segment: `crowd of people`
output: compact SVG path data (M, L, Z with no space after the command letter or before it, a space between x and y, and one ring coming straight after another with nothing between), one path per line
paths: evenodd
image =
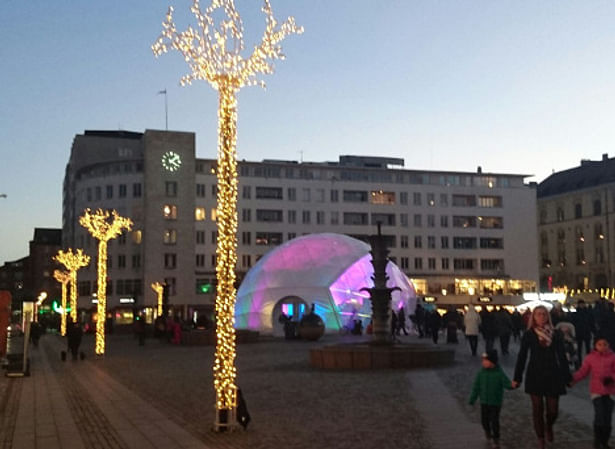
M499 416L503 401L503 390L519 388L524 382L524 391L530 397L533 425L539 449L554 441L554 424L558 416L560 396L585 377L590 376L589 392L594 409L594 449L609 449L609 443L615 391L615 355L611 350L615 328L615 314L612 302L600 301L591 309L582 301L578 301L575 312L565 312L558 303L550 310L541 305L521 315L521 323L526 323L526 329L521 336L519 350L512 379L511 381L498 364L498 352L485 336L485 351L482 355L481 369L476 376L469 401L472 405L478 399L481 405L481 421L486 437L494 448L499 448L500 427ZM476 354L478 331L484 332L485 318L488 314L475 314L471 307L464 317L464 324L472 355ZM494 328L502 329L505 311L493 313ZM568 345L574 342L578 350L578 359L571 363ZM502 354L508 349L506 338L502 342L500 329L499 334ZM514 336L515 319L509 314L512 329L509 334ZM585 357L581 357L584 349Z

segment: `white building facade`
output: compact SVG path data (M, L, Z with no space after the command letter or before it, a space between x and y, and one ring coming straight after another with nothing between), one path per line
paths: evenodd
M271 160L259 162L239 161L238 219L238 258L237 273L240 280L256 261L274 247L298 236L314 233L340 233L364 240L375 232L379 221L389 242L391 259L413 280L418 294L471 301L476 296L508 296L536 290L538 271L536 207L536 188L524 183L525 175L439 171L406 170L402 159L380 157L340 156L339 161L318 163ZM133 231L109 244L109 276L108 305L121 319L123 306L134 299L136 305L152 307L157 299L150 283L166 281L170 286L169 303L186 316L199 309L212 309L215 292L216 190L215 159L196 159L194 133L147 130L143 133L120 131L88 131L75 137L64 181L63 221L63 243L65 247L82 248L94 258L97 244L77 222L85 208L115 209L135 222ZM79 306L89 308L95 288L96 271L93 263L79 273Z

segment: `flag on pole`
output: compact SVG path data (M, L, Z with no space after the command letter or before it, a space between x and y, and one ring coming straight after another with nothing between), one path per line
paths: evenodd
M164 94L166 95L167 94L166 87L165 89L158 92L157 94Z

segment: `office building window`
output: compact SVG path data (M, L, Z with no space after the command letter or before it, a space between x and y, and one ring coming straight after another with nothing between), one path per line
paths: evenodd
M296 238L296 233L292 232L287 234L287 240L291 240L295 238Z
M415 236L414 239L414 248L422 248L422 237L420 236Z
M296 201L296 188L288 188L287 191L287 196L289 201Z
M167 269L175 269L176 267L177 262L177 258L175 253L165 253L164 256L164 268Z
M367 191L350 191L344 190L343 193L343 201L346 202L367 202L368 200L368 195Z
M287 220L289 224L295 224L296 222L296 211L294 210L288 210L287 212L287 216L288 220Z
M427 245L428 249L435 249L436 247L436 240L435 236L428 236L427 239Z
M169 204L165 204L163 207L163 215L164 219L169 220L173 220L177 219L177 208L175 205Z
M478 199L478 203L479 207L486 208L500 208L503 206L502 197L500 196L479 196Z
M440 194L440 205L441 207L445 207L448 206L448 195L446 194Z
M444 249L448 249L449 247L449 240L448 236L441 236L441 248Z
M196 254L196 266L199 267L204 267L205 265L205 254Z
M268 199L283 200L283 189L280 187L264 187L256 186L256 199Z
M320 225L324 225L325 223L325 212L323 211L317 211L316 214L316 224Z
M177 195L177 182L175 181L165 181L165 193L167 197L176 197Z
M172 277L169 277L164 279L165 284L167 285L168 291L169 296L175 296L176 294L176 278Z
M440 217L440 226L444 228L448 227L448 217L447 215L443 215L441 216Z
M431 257L429 258L428 259L428 269L431 270L435 270L436 268L436 259Z
M132 257L132 268L140 268L141 266L141 258L140 254L133 254Z
M401 257L401 268L402 270L406 270L409 269L409 258L407 257Z
M245 199L250 199L251 197L251 186L243 186L242 191L242 198Z
M196 232L196 244L205 244L205 231L199 230L197 231Z
M420 192L414 192L413 195L413 204L416 206L420 206L422 203L422 196Z
M206 212L204 207L196 207L195 210L195 221L204 221L206 218Z
M310 202L311 200L311 192L309 188L303 188L302 191L302 201L306 202Z
M120 268L121 269L126 267L126 256L122 254L123 255L118 255L118 268Z
M458 259L456 258L453 265L455 270L474 270L475 268L476 260L474 259Z
M95 189L95 200L99 201L100 199L101 201L101 188L100 186L96 186Z
M339 200L339 191L337 190L331 190L330 193L330 201L333 202L338 202Z
M364 213L344 212L343 215L344 225L368 225L368 214Z
M206 188L205 184L196 183L196 196L199 197L205 197Z
M452 205L455 207L471 207L476 206L476 199L475 195L468 195L454 194L452 197Z
M211 234L211 243L213 244L217 244L218 231L212 231Z
M408 227L409 225L408 218L408 214L406 213L401 213L400 216L400 225L403 227Z
M409 240L407 235L404 235L400 236L400 247L403 248L408 248L409 244Z
M305 224L310 224L311 220L311 213L309 210L306 210L302 211L302 223Z
M405 205L409 204L408 203L408 193L406 192L400 192L400 204Z
M112 199L113 197L113 185L106 185L106 199Z
M427 217L427 226L431 228L435 227L435 215L431 214L428 214Z
M422 216L419 214L414 214L413 219L414 228L415 227L422 227Z
M142 195L142 187L141 183L133 183L133 197L136 198L140 198Z
M387 192L380 190L376 191L370 191L370 203L372 204L395 205L395 192Z
M395 226L395 214L373 213L371 215L371 224L376 226L379 222L380 223L384 226Z
M242 209L242 221L245 222L250 222L251 220L251 209Z
M332 211L331 213L331 217L330 221L331 225L338 225L339 223L339 212L337 211Z
M245 268L250 268L251 266L251 255L247 255L246 254L242 255L242 267Z
M256 222L283 222L283 210L256 209Z
M414 259L414 268L417 270L422 270L423 266L422 262L422 258L418 257L417 257L415 258Z
M325 190L319 188L315 190L315 201L318 202L324 202L325 200Z
M266 232L256 232L255 245L278 245L282 243L283 238L282 233Z
M251 245L251 232L242 232L242 244L245 245Z
M441 269L444 270L448 270L449 268L449 258L442 258L441 261Z
M427 193L427 205L431 207L435 206L435 194L433 193Z
M177 233L175 229L165 229L163 235L163 240L164 244L171 245L172 245L176 244L177 240Z

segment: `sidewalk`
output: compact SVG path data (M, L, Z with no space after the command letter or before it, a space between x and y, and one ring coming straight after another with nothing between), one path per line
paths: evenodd
M63 348L61 340L53 335L42 339L39 347L31 352L31 377L8 380L17 383L22 392L8 399L5 412L10 420L11 410L15 410L13 435L5 435L4 447L19 449L77 449L94 448L107 449L158 448L207 449L207 446L170 420L132 392L86 361L59 361L59 352ZM49 359L56 354L58 359Z

